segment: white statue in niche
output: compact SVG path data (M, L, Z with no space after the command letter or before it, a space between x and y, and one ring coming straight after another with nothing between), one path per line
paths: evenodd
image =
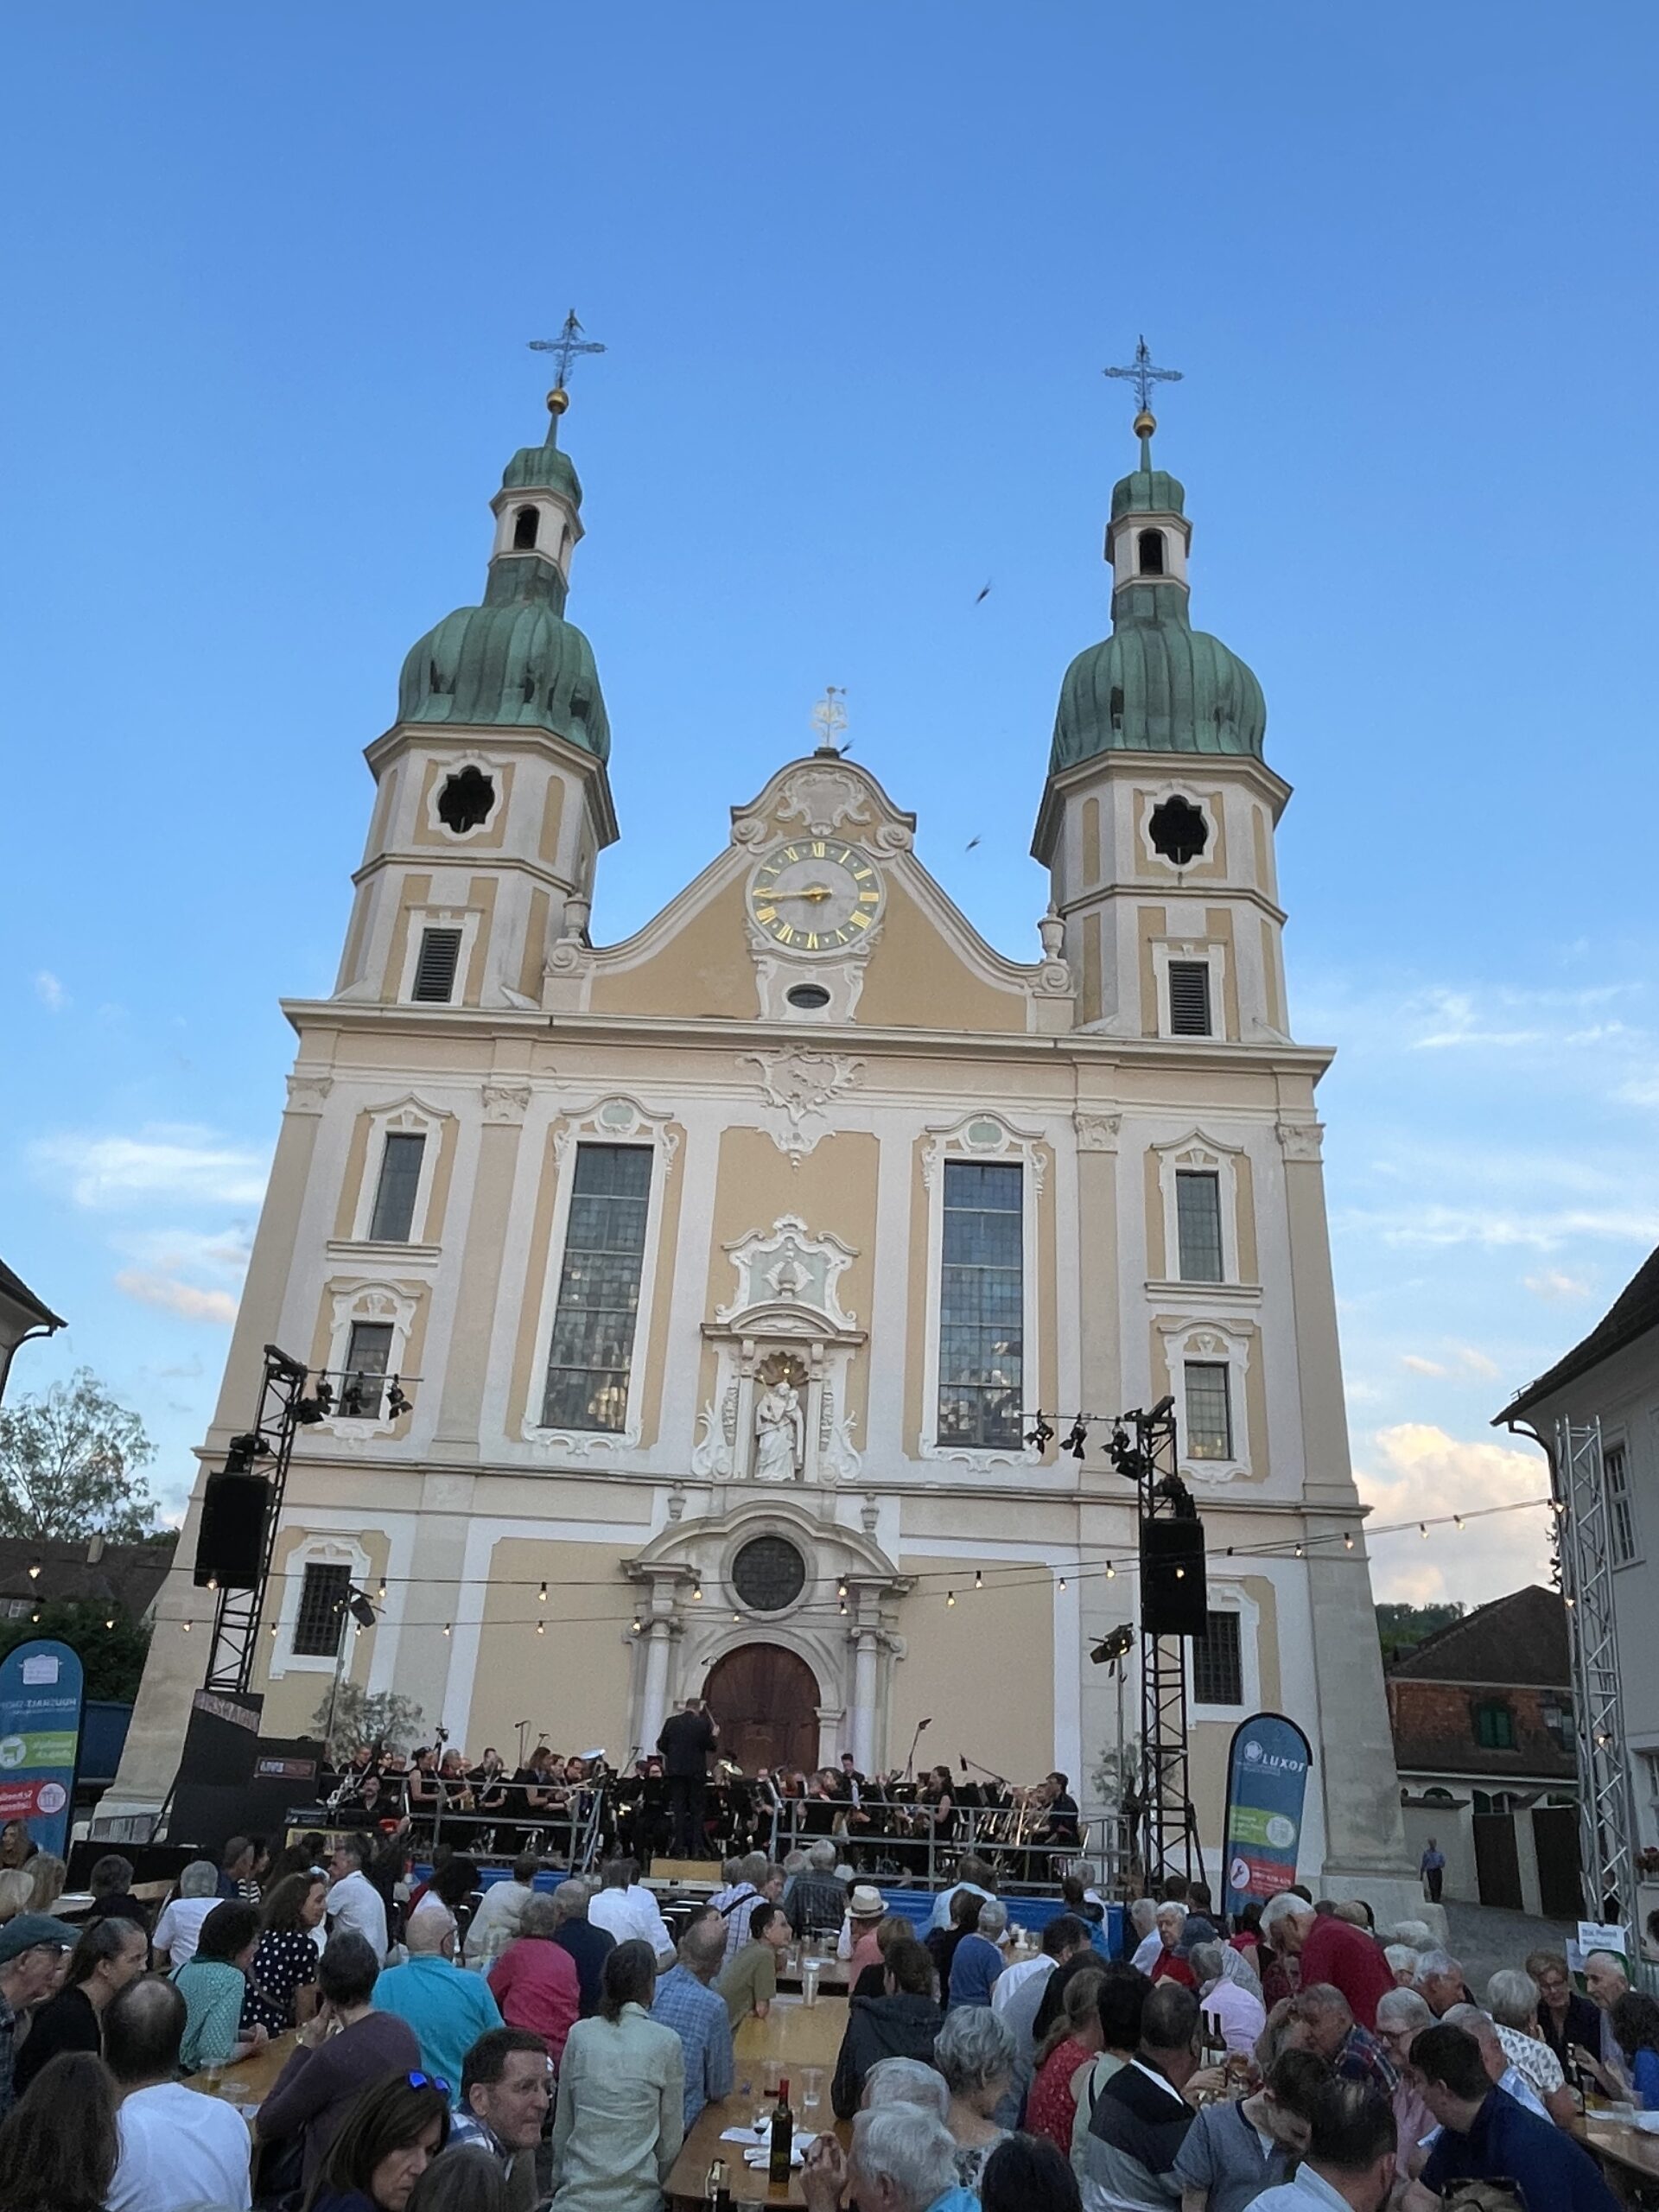
M800 1393L791 1372L795 1362L768 1362L760 1376L766 1386L755 1402L753 1477L759 1482L792 1483L800 1478L804 1461L804 1423Z

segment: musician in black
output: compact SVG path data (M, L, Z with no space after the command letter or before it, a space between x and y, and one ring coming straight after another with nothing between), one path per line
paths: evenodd
M1078 1849L1082 1844L1078 1806L1070 1792L1068 1776L1058 1770L1051 1772L1039 1787L1039 1799L1044 1809L1044 1818L1031 1839L1035 1845L1069 1851Z
M671 1850L682 1858L700 1858L703 1851L708 1763L718 1746L718 1733L701 1699L691 1698L664 1722L656 1747L662 1755L672 1827Z

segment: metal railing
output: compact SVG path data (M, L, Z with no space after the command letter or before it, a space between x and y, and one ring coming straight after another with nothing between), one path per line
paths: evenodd
M1087 1866L1104 1894L1113 1894L1124 1855L1114 1821L1080 1821L1077 1844L1033 1840L1014 1808L957 1806L943 1833L938 1815L930 1805L874 1802L862 1808L870 1815L870 1825L860 1824L851 1808L835 1801L790 1798L772 1809L770 1853L776 1860L826 1838L838 1843L854 1869L894 1882L938 1889L953 1879L960 1859L975 1854L992 1863L1000 1891L1048 1891L1056 1887L1060 1866ZM833 1804L833 1820L826 1824L823 1813Z

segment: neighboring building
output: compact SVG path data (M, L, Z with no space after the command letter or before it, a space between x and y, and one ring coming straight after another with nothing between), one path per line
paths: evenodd
M149 1618L172 1566L177 1540L170 1539L155 1543L111 1543L100 1535L73 1541L0 1537L0 1620L27 1618L35 1608L53 1601L111 1605L140 1623Z
M1407 1836L1418 1856L1432 1835L1446 1858L1445 1896L1567 1917L1577 1910L1576 1770L1567 1616L1560 1594L1533 1585L1475 1610L1398 1656L1384 1671Z
M1096 1433L1081 1461L1063 1448L1071 1414L1178 1399L1185 1471L1209 1523L1211 1631L1194 1656L1194 1778L1205 1838L1217 1845L1230 1730L1258 1706L1294 1716L1318 1747L1304 1840L1308 1875L1406 1901L1402 1847L1359 1505L1350 1471L1313 1091L1332 1056L1289 1035L1272 839L1289 790L1262 759L1266 709L1250 670L1189 622L1184 491L1149 453L1112 493L1113 632L1066 673L1033 845L1052 880L1035 961L991 949L916 858L914 819L829 740L733 808L730 840L631 938L601 947L589 938L597 855L618 837L606 767L611 736L590 645L563 616L582 495L550 431L507 466L483 603L450 613L406 658L396 721L367 751L377 791L334 995L287 1006L300 1046L206 1466L249 1421L263 1344L276 1342L337 1376L333 1415L299 1435L258 1680L273 1733L299 1731L327 1690L345 1582L385 1592L380 1624L353 1638L352 1677L413 1697L461 1745L508 1745L522 1715L564 1749L652 1745L672 1700L705 1688L738 1760L900 1764L921 1719L932 1758L967 1756L1016 1777L1088 1771L1113 1738L1114 1692L1087 1649L1131 1611L1133 1507ZM117 1796L137 1810L166 1789L204 1645L211 1604L182 1565L169 1586ZM660 738L721 757L718 712L704 731ZM1060 1409L1055 1437L1033 1437L1036 1408Z
M3 1395L12 1359L16 1349L26 1340L48 1337L67 1324L41 1302L9 1267L0 1261L0 1397Z
M1600 1420L1625 1740L1630 1759L1637 1844L1651 1854L1659 1849L1659 1250L1649 1256L1596 1326L1545 1374L1522 1389L1493 1421L1541 1442L1554 1464L1557 1425L1563 1418L1580 1427ZM1659 1887L1650 1879L1642 1896L1643 1914L1659 1901Z

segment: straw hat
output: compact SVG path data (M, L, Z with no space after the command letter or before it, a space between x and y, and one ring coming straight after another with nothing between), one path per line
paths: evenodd
M879 1919L885 1916L887 1907L880 1891L873 1885L861 1883L855 1885L850 1892L848 1907L850 1916L855 1919Z

